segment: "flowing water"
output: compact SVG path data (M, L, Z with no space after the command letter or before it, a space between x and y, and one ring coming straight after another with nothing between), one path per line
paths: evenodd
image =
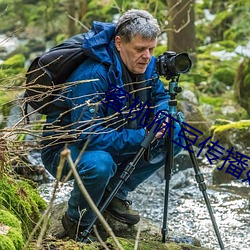
M215 250L220 249L218 242L202 193L199 189L195 180L193 167L177 172L171 177L170 186L168 207L168 219L167 223L170 233L180 238L190 237L194 237L198 239L204 247L208 247ZM250 188L248 183L242 184L242 182L233 181L233 183L214 186L211 182L211 173L214 166L203 165L205 166L200 167L206 182L208 197L226 250L250 250L250 211L249 196ZM141 216L147 218L159 227L159 233L162 226L162 221L164 210L165 181L161 176L160 171L138 187L136 192L131 193L129 198L133 201L133 208L139 211ZM72 186L71 181L59 189L55 203L68 200ZM39 186L41 194L47 201L50 199L53 182Z

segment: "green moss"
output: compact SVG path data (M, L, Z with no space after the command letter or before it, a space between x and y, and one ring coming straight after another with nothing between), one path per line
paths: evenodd
M231 124L221 125L216 125L211 128L212 140L213 141L219 140L221 146L227 149L231 149L233 146L235 151L244 151L249 144L250 138L250 120L242 120L242 121L230 123Z
M214 133L219 133L224 132L228 130L235 129L239 130L243 129L248 128L250 127L250 121L240 121L238 122L232 123L224 125L215 125L214 128Z
M208 95L201 95L199 98L199 100L200 104L204 103L212 105L212 106L221 108L221 107L223 104L225 100L224 99L224 98L220 96L216 97L212 97Z
M16 54L6 60L1 64L0 83L2 85L14 86L18 86L22 85L25 80L25 71L26 73L25 66L25 56L22 54Z
M5 177L0 179L0 206L4 207L16 216L21 222L23 232L25 239L33 229L35 224L39 220L41 213L40 215L41 210L45 210L46 205L45 201L41 198L36 190L30 185L26 182L22 180L15 180L7 176L3 176Z
M221 46L227 51L230 52L234 51L237 45L234 40L222 40L224 41L220 41L219 44Z
M14 245L17 250L22 248L22 247L24 244L23 236L22 235L22 231L20 230L21 231L16 231L16 229L12 228L11 228L7 236L11 239Z
M147 240L141 241L139 239L138 249L141 250L153 250L151 249L158 250L195 250L204 249L206 248L198 247L191 245L180 243L171 242L163 243L160 241L150 240L150 238L147 242ZM118 239L124 250L133 250L134 248L135 242L133 239L129 239L119 238ZM113 246L113 241L110 237L106 242L111 243Z
M4 69L8 69L12 67L19 68L23 68L25 63L25 58L23 54L18 54L14 55L3 62L2 67L3 71Z
M0 211L0 221L4 224L11 227L18 229L16 230L21 230L21 225L20 221L15 217L17 216L15 216L6 210L2 209Z
M0 249L7 250L16 250L15 246L12 240L6 235L1 235L0 233Z
M213 77L219 81L229 86L232 86L234 82L235 74L235 70L233 69L231 69L227 67L223 67L219 68L214 71L214 75Z
M22 234L21 224L19 220L12 214L9 211L1 209L0 212L0 222L2 225L10 227L8 230L8 233L5 235L0 235L5 237L0 237L0 249L21 249L24 243L24 242Z

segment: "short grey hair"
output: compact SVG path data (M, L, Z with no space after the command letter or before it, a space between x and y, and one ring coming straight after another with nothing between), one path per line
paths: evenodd
M157 37L160 33L160 29L157 20L148 12L144 10L139 10L133 9L126 12L120 17L116 26L116 36L120 36L123 40L123 41L127 43L130 42L135 35L139 35L143 38L148 40L152 40L157 38Z

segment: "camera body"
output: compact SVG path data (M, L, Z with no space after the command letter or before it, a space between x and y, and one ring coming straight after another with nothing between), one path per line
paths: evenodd
M187 53L183 53L177 54L173 51L169 51L165 52L157 58L156 62L156 66L157 72L160 76L165 76L168 80L178 76L182 73L187 73L190 69L192 65L192 62L190 58Z

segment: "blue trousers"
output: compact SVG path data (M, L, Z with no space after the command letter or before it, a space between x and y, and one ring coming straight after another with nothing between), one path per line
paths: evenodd
M135 155L118 156L112 155L107 152L98 150L92 151L85 151L77 164L77 170L83 183L96 205L99 204L106 189L110 191L113 189L120 180L120 176L124 169L130 161L132 161ZM144 160L144 156L140 159L134 170L126 182L122 185L117 194L116 197L125 200L129 192L133 191L140 184L165 164L166 150L164 146L164 139L159 139L153 143L153 147L151 150L151 154L152 160L149 162ZM87 226L93 221L94 214L83 196L76 182L74 182L74 186L68 204L68 216L77 222L80 217L80 212L86 209L85 213L81 219L81 226ZM62 149L53 150L53 148L49 148L42 151L42 157L45 168L55 177L60 158L60 153ZM68 147L71 152L71 156L74 162L80 153L80 149L74 144L70 144ZM183 148L174 143L174 154L177 155ZM66 162L63 171L63 175L67 175L70 168Z

